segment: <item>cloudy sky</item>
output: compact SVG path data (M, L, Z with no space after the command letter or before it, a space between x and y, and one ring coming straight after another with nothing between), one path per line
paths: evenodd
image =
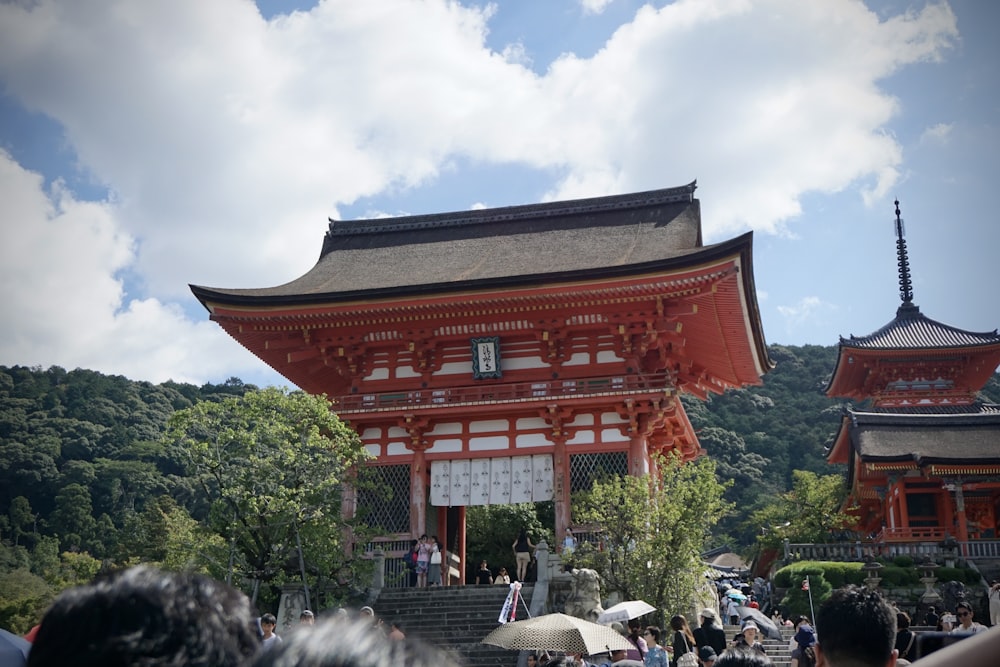
M221 382L233 375L258 384L287 384L209 321L187 286L258 287L277 285L305 273L317 259L327 220L442 212L654 189L698 180L706 242L719 242L752 228L758 296L768 343L833 345L840 335L871 333L892 318L898 305L892 199L901 199L917 303L928 317L973 331L1000 327L995 258L1000 240L994 193L1000 168L1000 48L993 32L1000 23L1000 4L987 0L912 2L904 0L684 0L644 3L629 0L369 0L142 0L0 0L0 364L81 367L153 381Z

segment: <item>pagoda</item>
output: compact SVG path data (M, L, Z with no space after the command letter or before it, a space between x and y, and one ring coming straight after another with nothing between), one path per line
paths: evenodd
M870 335L840 339L838 361L826 392L828 396L853 399L866 407L846 409L827 462L847 465L849 496L845 505L859 518L858 530L881 543L958 541L967 556L974 547L970 540L995 540L1000 512L1000 406L981 400L979 393L1000 364L1000 335L996 332L969 332L927 318L913 302L913 290L899 201L894 202L900 303L894 319Z
M333 409L359 433L380 479L393 492L351 496L342 510L350 514L363 507L367 521L383 529L392 556L417 535L438 534L448 549L464 558L466 506L554 500L558 542L571 524L570 492L588 487L597 473L642 475L652 469L656 454L673 452L688 461L703 453L678 396L684 391L699 397L757 383L770 367L754 289L751 232L711 246L703 244L700 208L693 184L639 193L540 204L369 220L330 221L317 264L303 276L281 286L259 289L191 288L216 323L258 357L304 391L328 395Z

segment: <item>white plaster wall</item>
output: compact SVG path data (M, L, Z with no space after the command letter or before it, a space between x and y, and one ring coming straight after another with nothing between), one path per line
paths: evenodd
M508 448L510 444L508 436L490 436L488 437L480 437L470 438L469 443L469 447L470 451L503 450Z

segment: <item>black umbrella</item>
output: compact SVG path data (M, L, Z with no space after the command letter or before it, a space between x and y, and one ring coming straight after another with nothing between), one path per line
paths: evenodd
M780 630L771 619L757 609L743 606L738 606L737 611L741 621L749 619L754 621L758 628L768 637L779 640L783 640Z
M31 645L26 639L2 629L0 629L0 667L24 667L27 663L27 658Z

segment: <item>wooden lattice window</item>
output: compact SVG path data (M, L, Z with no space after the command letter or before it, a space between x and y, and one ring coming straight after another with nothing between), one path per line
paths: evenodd
M410 529L410 465L396 465L372 466L366 470L366 476L370 483L358 490L358 516L370 527L383 530L387 533L408 533Z
M596 477L604 475L627 475L627 465L628 461L627 452L608 452L604 453L576 454L570 456L570 489L571 493L590 490Z

